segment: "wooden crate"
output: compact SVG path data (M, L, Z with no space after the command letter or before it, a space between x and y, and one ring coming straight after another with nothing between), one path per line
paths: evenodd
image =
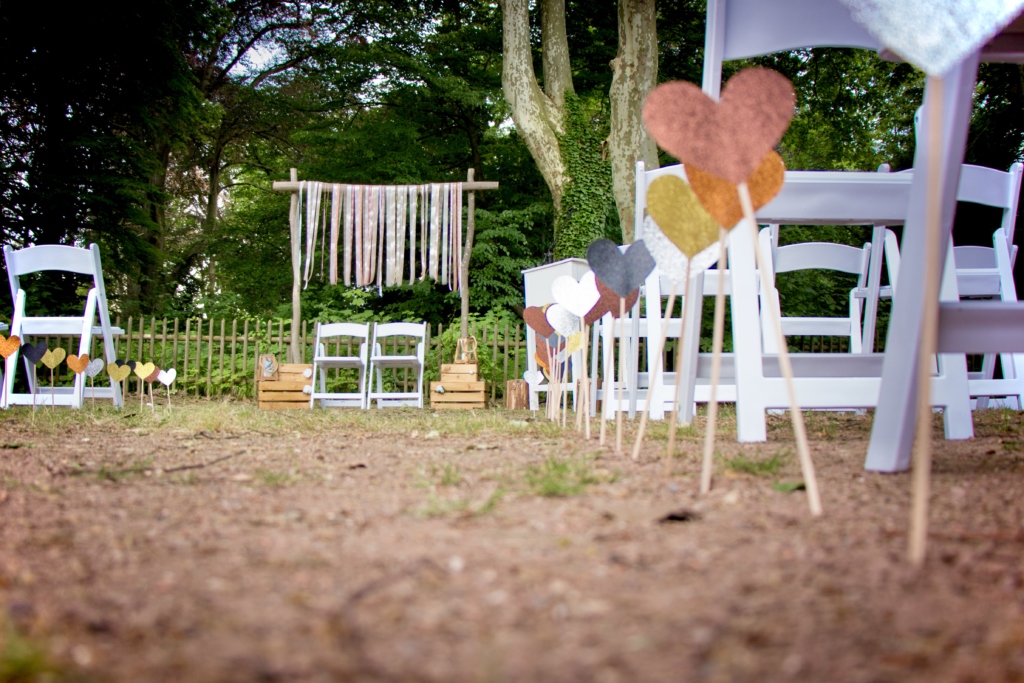
M308 409L310 405L310 394L302 392L305 386L312 388L313 384L312 376L308 378L303 375L304 370L312 370L312 364L280 364L278 370L278 379L259 381L257 385L258 408L272 410Z
M475 364L442 364L440 381L430 382L430 404L432 409L481 409L486 408L486 382L477 380L479 367ZM443 387L445 393L438 393L438 387Z

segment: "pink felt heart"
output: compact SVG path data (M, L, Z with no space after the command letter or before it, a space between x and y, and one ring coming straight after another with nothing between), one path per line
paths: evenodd
M644 102L643 117L647 129L658 144L681 161L736 184L746 181L784 134L794 113L795 96L792 84L779 73L766 68L756 67L741 70L727 82L717 103L705 94L695 84L679 81L664 83L653 90Z

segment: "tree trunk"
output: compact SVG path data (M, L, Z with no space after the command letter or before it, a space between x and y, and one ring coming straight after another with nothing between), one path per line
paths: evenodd
M609 142L613 189L625 244L634 241L635 191L635 162L643 160L648 169L657 168L659 164L656 144L647 133L642 121L642 107L645 97L657 85L658 57L655 0L618 0L618 53L611 63L613 77L610 89L611 114Z
M501 0L503 16L503 58L502 81L504 95L512 111L512 116L519 136L523 139L551 192L556 211L560 210L563 187L567 179L557 134L562 132L563 111L552 98L540 90L535 73L530 39L529 0ZM543 0L542 11L545 27L551 23L550 35L543 36L545 75L552 89L562 87L560 98L564 103L565 88L571 89L571 72L568 63L569 56L564 21L564 0ZM561 17L556 17L561 8Z
M564 112L566 91L574 92L565 21L565 11L564 0L542 0L541 10L542 61L543 67L544 92L559 111Z

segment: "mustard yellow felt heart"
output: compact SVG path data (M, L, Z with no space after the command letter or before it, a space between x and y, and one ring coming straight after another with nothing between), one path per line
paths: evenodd
M687 166L686 172L693 191L703 206L712 217L729 231L741 220L743 214L735 184L703 171L694 166ZM761 208L777 195L784 183L785 165L778 153L771 151L765 157L747 181L754 210Z
M56 368L61 362L63 362L67 354L63 348L58 347L58 348L46 351L41 360L45 366L52 370Z
M570 355L581 349L583 345L583 334L580 330L568 336L566 346L566 353Z
M141 379L145 380L149 375L154 374L156 367L154 363L151 362L147 363L136 363L133 373Z
M126 364L119 365L113 362L107 364L108 375L114 380L119 382L125 380L131 372L131 368Z
M719 225L705 209L689 184L677 176L667 175L656 178L647 188L647 206L648 212L666 237L676 245L683 254L692 259L696 255L718 240Z
M70 369L77 374L84 372L90 361L89 354L83 354L79 356L72 354L67 356L66 361L67 364Z

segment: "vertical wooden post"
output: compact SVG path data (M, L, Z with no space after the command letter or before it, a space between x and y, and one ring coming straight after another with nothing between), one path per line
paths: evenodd
M162 323L162 333L161 356L161 363L160 365L161 369L165 369L166 365L167 339L167 320L164 316Z
M287 357L292 363L301 363L298 353L298 342L299 322L301 318L301 237L299 229L299 190L291 194L290 225L292 266L293 274L291 343L289 353ZM290 179L293 183L298 181L297 168L290 168ZM285 343L282 337L281 344Z
M247 376L247 362L248 338L249 320L246 318L243 325L243 340L242 363L243 365L242 372L243 384L246 380Z
M219 360L218 378L221 385L218 391L218 396L222 393L224 378L224 361L225 333L226 319L222 317L220 328Z
M149 352L149 362L155 362L155 342L156 332L155 317L151 316L151 323Z
M492 338L493 351L492 356L492 367L496 366L497 362L498 344L498 333L497 322L494 326ZM496 382L492 381L491 384L491 401L495 400L496 396Z
M175 317L174 322L173 340L172 367L177 367L178 355L178 340L179 322L177 317Z
M196 374L196 379L195 386L197 399L200 393L200 385L202 369L202 361L201 348L202 338L203 318L197 319L196 335L196 352L195 356Z
M469 270L475 230L475 191L469 191L467 201L467 215L465 243L461 268L461 290L460 294L461 306L460 337L464 338L468 336L469 281ZM474 182L475 168L470 168L467 172L467 182ZM457 209L461 211L461 206Z
M207 390L207 398L209 398L212 392L212 362L213 352L214 330L214 321L212 316L209 321L208 336L207 370L206 380Z
M519 354L520 350L520 333L521 328L519 324L517 324L515 330L515 358L514 371L515 375L514 379L521 379L520 370Z
M186 325L184 333L184 354L182 378L183 382L187 382L189 354L189 346L188 342L191 329L191 319L186 317ZM178 321L176 317L175 322L175 346L174 350L175 364L177 360L177 335Z
M234 394L235 382L234 382L236 371L235 365L236 357L237 327L237 318L233 318L231 337L231 354L230 371L231 379L229 389L229 394Z
M508 362L509 340L509 325L506 319L504 332L503 351L503 380L502 385L505 386L508 381Z

